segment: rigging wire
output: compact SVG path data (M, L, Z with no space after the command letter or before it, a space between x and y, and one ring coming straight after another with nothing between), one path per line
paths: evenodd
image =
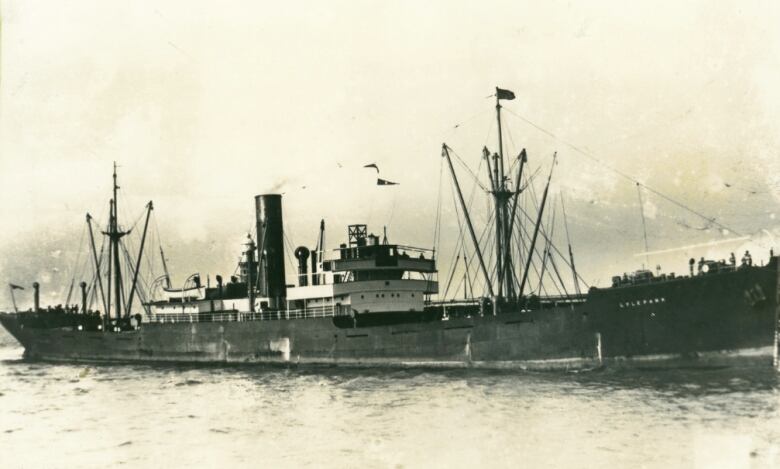
M287 232L289 232L289 226L283 226L283 235L287 252L285 258L285 266L286 272L297 272L295 264L293 260L295 258L294 255L295 248L289 237L287 236ZM296 276L297 279L297 273Z
M540 271L537 265L532 261L529 268L535 273L537 281L541 283L541 276ZM542 260L541 256L535 247L534 252L526 254L531 256L536 253L536 257L541 261ZM531 288L531 284L529 282L529 291L533 292L537 288L535 287ZM546 295L547 294L546 289L542 287L541 291ZM523 229L528 238L528 233L524 226ZM529 246L526 251L530 250L530 246ZM528 280L530 281L530 276ZM531 272L531 270L528 271Z
M529 188L531 196L529 199L532 206L535 210L538 210L538 201L534 187L529 185ZM521 207L518 207L518 217L523 216L526 220L532 224L536 222L530 214ZM554 243L551 243L553 250L564 262L571 269L571 265L562 252L557 247ZM587 288L589 288L589 283L583 278L579 272L577 272L577 277L583 284ZM540 233L546 241L548 236L543 226L540 229ZM518 223L525 229L521 219Z
M646 263L649 269L649 251L646 224L644 210L644 205L641 191L641 187L638 182L636 185L638 195L640 212L642 223L643 232L644 240L645 253Z
M635 178L620 170L604 162L589 152L561 138L508 108L504 108L508 112L529 125L555 140L565 145L574 151L584 156L629 181L643 187L650 192L663 199L695 215L720 228L731 232L738 236L742 235L738 231L719 222L713 217L708 217L702 213L680 202L641 182Z
M468 171L471 176L473 180L483 191L488 192L487 188L481 184L478 177L458 154L454 149L448 147L451 154L455 156L458 162ZM480 159L480 168L481 166L482 159Z
M478 239L478 245L483 246L483 240L485 239L485 235L490 231L491 223L493 220L493 213L491 212L481 234ZM461 246L465 247L465 230L456 212L456 217L460 227L460 234L458 242L456 244L455 252L459 252L457 248ZM476 248L464 265L467 270L470 268L477 257ZM490 244L484 245L485 254L489 253ZM487 290L487 282L482 282L483 292ZM450 269L455 269L452 263ZM444 297L446 298L447 292L445 291ZM488 237L488 242L490 241L491 237ZM490 264L486 267L492 267Z
M548 226L549 238L545 238L545 245L543 250L541 274L543 278L546 269L547 262L550 254L550 245L552 244L552 240L554 231L556 214L556 208L555 199L553 199L552 206L552 212L548 214Z
M446 137L456 132L455 131L476 119L477 118L482 116L488 113L492 113L492 109L489 108L477 113L466 119L461 122L457 123L450 128L444 134ZM491 121L492 123L492 118Z
M69 271L72 275L71 278L70 287L67 294L67 297L64 304L69 305L75 282L77 276L80 276L80 272L81 258L83 251L82 249L86 235L87 228L86 223L82 226L81 232L77 246L76 257L71 265Z
M536 196L536 193L532 185L530 186L532 207L537 211L539 208L539 202ZM562 259L565 264L571 268L571 265L563 254L554 243L551 243L554 252ZM530 223L535 223L534 219L529 215L527 211L523 210L518 207L521 213L517 216L523 215ZM590 284L577 272L577 277L586 288L590 288ZM547 239L547 233L544 227L540 227L540 233L545 240Z
M437 198L436 214L435 216L433 240L433 252L435 258L436 251L439 246L441 229L441 217L443 197L442 194L443 178L444 162L444 158L440 158L440 165Z
M446 298L449 291L451 281L454 276L457 267L459 255L459 248L463 240L464 235L463 228L463 224L459 215L458 217L458 205L455 194L455 188L451 185L450 187L456 214L455 218L458 224L458 237L456 241L454 252L456 255L455 261L451 262L448 275L448 280L444 292L444 298Z
M574 287L577 294L580 294L579 283L576 277L576 271L573 265L573 254L567 218L565 207L564 198L564 194L565 193L561 192L560 197L561 204L564 220L564 224L566 235L570 258L572 271L575 275L573 275L573 280L575 283Z
M461 243L465 243L465 230L461 221L461 218L457 216L460 212L459 205L455 199L455 189L451 184L451 194L453 198L453 203L456 211L456 219L459 225L459 236L456 242L456 248L453 252L453 257L458 251L458 247ZM467 206L467 210L471 212L477 191L478 180L475 180L475 183L472 188ZM492 220L493 212L488 210L490 216L486 222L485 229L478 240L478 245L481 245L485 232L490 225L490 221ZM477 169L477 173L481 170L483 162L481 158ZM479 246L476 246L472 259L476 256ZM450 269L452 269L453 263L450 264ZM450 152L455 152L451 148ZM441 236L441 231L438 235ZM446 291L444 296L446 298ZM469 261L468 267L471 261Z

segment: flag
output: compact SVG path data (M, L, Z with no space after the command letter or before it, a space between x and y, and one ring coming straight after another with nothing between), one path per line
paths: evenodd
M497 87L496 89L496 93L497 99L513 100L515 99L515 95L512 91L503 89Z
M9 283L11 290L17 290L15 289L23 290L25 289L21 286Z
M395 182L391 182L391 181L379 178L377 180L377 185L397 185L400 183Z
M373 164L368 164L364 165L364 168L374 168L379 174L379 169L377 165L372 163Z

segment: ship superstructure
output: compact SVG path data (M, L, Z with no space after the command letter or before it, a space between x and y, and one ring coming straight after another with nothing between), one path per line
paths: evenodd
M236 320L249 320L274 317L299 318L331 316L348 317L352 324L402 322L423 314L431 296L438 292L435 260L430 249L392 244L369 232L365 224L349 225L347 232L347 241L331 252L324 248L324 219L321 223L317 245L311 249L304 246L297 247L294 252L297 264L296 283L287 285L284 269L283 228L280 196L272 194L256 196L258 245L249 237L240 264L240 275L226 283L217 275L215 287L202 285L199 274L191 278L192 284L182 289L165 289L165 299L151 303L150 321L170 322L211 320L216 317L232 317Z

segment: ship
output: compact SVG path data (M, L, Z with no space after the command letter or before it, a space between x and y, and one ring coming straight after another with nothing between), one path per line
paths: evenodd
M254 198L255 230L243 247L235 276L203 280L199 274L192 274L179 289L172 286L168 271L143 288L142 261L153 204L149 201L137 256L131 256L122 242L129 231L118 222L116 165L108 220L102 233L104 246L97 250L91 216L87 215L93 273L81 282L81 305L41 307L39 283L33 284L34 307L27 311L0 312L0 322L24 348L24 359L45 361L249 364L295 366L423 367L590 371L607 367L667 367L778 366L780 260L774 254L757 266L749 256L738 262L701 259L695 272L693 258L687 275L664 274L645 269L612 277L612 285L581 290L570 244L567 256L554 247L542 221L554 163L534 214L523 213L518 200L529 187L525 149L511 162L503 155L501 101L515 98L513 92L496 87L497 152L483 151L485 190L492 202L489 224L480 231L473 219L453 164L452 151L446 143L441 148L443 166L448 169L462 222L459 244L468 275L464 276L463 299L440 298L437 250L394 243L369 231L367 224L347 225L342 242L335 249L325 247L325 220L320 223L316 246L294 248L293 259L287 259L281 193L260 194ZM573 280L561 294L546 293L541 283L545 275L560 281L570 271ZM553 261L554 251L562 256L560 266ZM529 288L532 277L537 276L539 287ZM288 277L287 261L296 268Z

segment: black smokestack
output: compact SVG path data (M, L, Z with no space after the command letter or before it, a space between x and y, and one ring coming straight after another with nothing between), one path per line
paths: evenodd
M268 194L255 196L256 208L257 235L259 251L260 295L269 298L269 308L274 309L280 309L284 304L286 296L286 289L283 236L283 223L281 195L277 194Z
M34 292L34 311L37 312L39 311L39 300L40 286L38 282L34 282L33 284Z
M307 286L307 263L310 253L309 249L303 246L299 246L295 251L294 254L298 262L298 272L299 286Z
M82 313L86 314L87 312L87 288L86 290L87 285L86 282L82 281L81 283L80 281L80 287L82 295Z

